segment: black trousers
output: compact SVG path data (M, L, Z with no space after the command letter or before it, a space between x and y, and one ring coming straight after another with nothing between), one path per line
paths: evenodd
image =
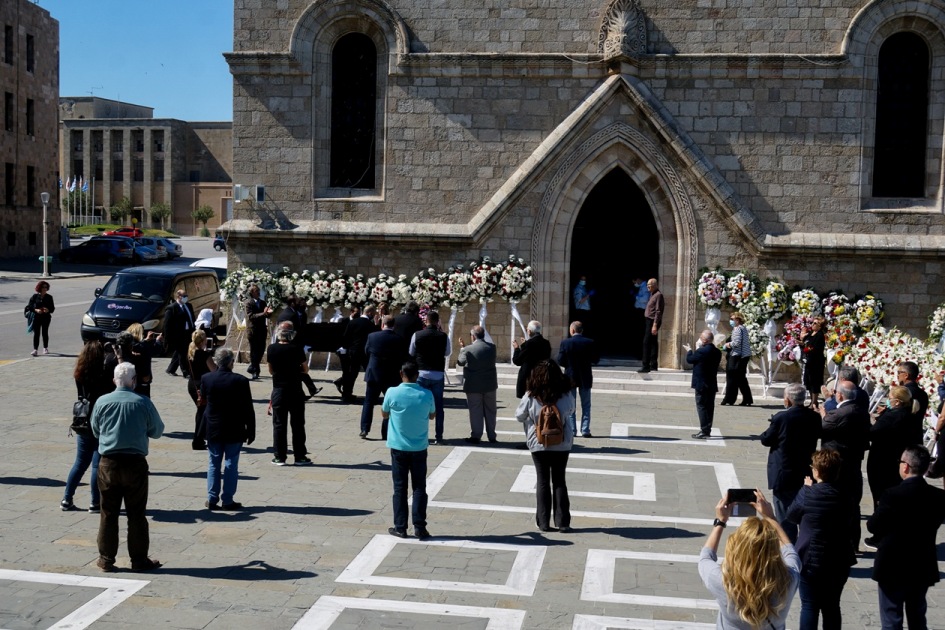
M38 350L40 336L42 336L44 350L48 348L48 331L51 320L51 316L47 315L34 315L33 334L33 346L34 350Z
M267 346L267 338L265 328L261 331L256 331L249 337L250 355L250 365L247 371L251 374L258 375L260 372L260 362Z
M190 343L190 341L186 340L178 343L172 347L173 351L171 361L167 369L168 372L175 372L179 365L183 376L189 376L190 372L189 366L189 362L187 357Z
M722 403L730 405L734 404L740 391L742 398L742 404L753 404L753 397L747 379L747 368L751 357L733 357L729 356L726 365L726 384L725 393Z
M658 333L653 335L652 330L654 323L653 318L646 318L646 322L643 340L642 367L649 370L654 370L658 368Z
M362 364L362 360L361 356L353 356L349 354L347 365L343 366L342 383L342 396L349 399L352 395L354 385L361 370Z
M700 425L700 431L707 435L711 433L714 419L714 411L716 392L703 390L696 390L695 397L696 408Z
M296 460L307 455L306 444L305 419L305 402L300 392L288 392L280 388L273 388L272 395L273 449L275 458L284 461L287 457L287 445L288 429L291 425L292 433L293 454Z
M536 494L537 501L536 522L540 529L550 527L552 508L553 507L555 527L570 527L570 505L566 483L566 469L569 456L569 451L539 451L531 453L537 475Z
M863 494L862 455L858 459L855 455L846 457L842 463L837 485L842 491L844 496L853 503L854 508L849 527L850 538L854 549L858 549L861 536L861 512L860 505Z

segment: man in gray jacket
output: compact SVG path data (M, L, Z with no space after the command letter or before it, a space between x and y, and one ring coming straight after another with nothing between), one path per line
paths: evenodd
M490 444L497 442L496 431L496 420L497 410L496 395L497 389L496 346L485 341L485 330L477 324L470 331L471 344L467 347L461 338L459 341L460 351L457 363L463 367L464 382L463 389L466 395L470 421L471 435L465 440L470 443L481 443L484 424Z

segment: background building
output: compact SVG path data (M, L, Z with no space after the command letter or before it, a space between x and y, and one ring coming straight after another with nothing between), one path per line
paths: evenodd
M567 333L571 290L581 274L597 289L598 337L606 348L618 348L626 331L632 277L656 276L667 297L660 365L681 365L681 342L692 342L703 321L693 290L700 267L750 270L821 291L876 292L887 305L887 323L924 336L927 317L945 297L945 219L943 215L943 135L945 126L945 4L937 0L849 0L787 7L780 1L736 2L628 0L509 0L500 7L472 2L431 3L427 0L290 0L277 4L235 0L234 51L226 55L234 78L234 183L265 185L265 200L240 205L229 227L230 264L410 274L429 264L439 269L486 254L501 260L511 251L528 259L536 271L536 293L520 310L545 323L546 336L556 341ZM492 336L509 339L508 317L492 316Z
M193 234L198 227L191 215L193 209L208 204L215 212L207 227L214 228L227 219L231 204L232 124L228 122L188 122L172 119L153 119L153 108L96 97L63 97L58 100L61 136L60 170L66 183L78 178L89 183L88 193L94 198L94 215L110 221L108 210L124 197L129 199L134 207L133 217L148 226L161 224L151 219L149 212L154 203L170 204L173 214L165 222L166 227L180 234ZM63 219L69 221L70 209L63 208ZM82 220L73 213L73 221Z
M2 126L0 130L0 197L0 257L12 257L43 254L43 236L41 192L49 192L51 196L48 228L50 253L58 251L60 218L56 208L58 140L56 130L56 100L59 89L59 24L46 10L27 0L4 0L0 5L0 91L2 95Z

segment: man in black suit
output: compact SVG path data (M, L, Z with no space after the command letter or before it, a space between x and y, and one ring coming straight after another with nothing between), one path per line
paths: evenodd
M366 365L366 356L364 351L368 336L377 330L374 324L374 315L375 311L373 305L369 305L359 312L357 307L352 307L350 320L345 330L343 341L343 347L347 356L347 365L342 377L341 390L343 402L352 403L356 402L353 392L353 387L359 373Z
M821 405L819 409L822 420L821 448L833 448L840 453L843 463L837 485L851 501L854 505L855 518L850 527L851 542L854 549L858 549L861 534L860 519L860 503L863 491L862 461L869 444L870 415L856 406L855 401L857 385L850 381L839 381L835 394L838 404L837 408L828 412Z
M512 360L513 364L520 366L516 386L516 397L520 399L525 395L527 379L535 365L551 357L551 345L542 335L542 326L540 322L533 320L527 324L528 341L521 337L521 346L518 341L513 341L513 353Z
M715 397L718 391L717 375L721 359L721 352L714 344L714 333L706 328L701 334L695 352L687 345L683 346L687 351L686 361L693 366L691 381L691 388L695 390L695 398L696 408L700 424L700 431L691 436L696 439L709 439L714 419Z
M584 336L584 326L582 322L576 321L571 323L569 330L571 337L562 341L559 347L557 362L565 369L565 373L575 384L574 396L580 395L582 412L581 435L586 438L592 437L590 428L591 416L591 392L593 381L592 366L597 364L600 359L599 351L594 341ZM576 418L576 405L569 418L573 435L577 435Z
M419 305L414 299L407 302L403 313L395 316L394 331L409 343L415 333L423 329L424 325L422 320L418 315L420 309Z
M250 286L248 299L243 304L246 315L247 325L246 329L250 347L250 364L247 371L254 379L258 379L260 372L260 362L268 344L267 323L272 310L260 297L260 290L256 284Z
M803 485L805 478L811 475L811 456L815 452L821 432L821 420L818 414L805 406L806 392L802 384L794 383L785 388L784 401L785 410L776 414L771 418L769 427L761 434L761 443L770 448L767 464L768 487L772 490L775 515L785 532L794 544L797 540L798 529L796 524L787 520L787 512Z
M917 364L910 361L900 363L897 369L897 376L901 385L907 388L912 395L912 400L918 403L919 407L917 411L913 414L913 433L912 437L913 443L917 444L922 443L924 434L923 427L924 419L928 410L929 404L929 398L928 394L917 382L919 374L919 369Z
M189 371L187 359L187 352L195 326L195 318L192 306L187 303L188 295L184 289L177 289L175 302L167 306L164 316L163 333L167 349L173 352L171 360L166 370L169 375L176 375L176 370L179 365L184 376L189 378Z
M883 628L903 628L903 606L910 629L926 629L926 594L929 587L940 581L936 549L936 533L945 518L945 491L928 485L923 477L929 466L930 458L928 451L922 446L910 446L905 449L901 457L899 473L903 483L885 491L874 514L867 520L867 528L873 534L878 546L871 579L877 582L880 613Z
M291 322L292 328L296 333L291 343L303 349L307 357L305 338L305 334L307 322L307 314L305 301L294 294L290 294L286 301L286 307L277 319L277 325L281 325L284 322ZM310 399L320 391L320 388L316 387L311 377L308 373L301 373L301 380L308 390Z
M255 438L255 416L252 396L248 379L242 375L233 373L234 354L230 348L218 348L213 358L218 369L204 375L200 380L200 395L208 403L204 415L209 456L208 479L208 498L204 506L211 510L221 509L229 511L240 510L243 506L234 500L238 479L238 463L242 443L251 444Z
M365 353L367 357L367 365L365 372L366 391L361 414L360 437L365 440L372 427L374 407L389 388L398 386L401 382L400 369L407 356L408 342L394 332L394 317L388 315L382 319L382 330L368 335L365 347ZM387 420L383 420L381 430L381 438L387 440Z

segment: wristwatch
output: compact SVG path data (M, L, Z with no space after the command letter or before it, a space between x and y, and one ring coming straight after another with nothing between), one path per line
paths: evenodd
M727 525L727 523L718 518L715 518L713 522L713 527L720 527L725 528Z

